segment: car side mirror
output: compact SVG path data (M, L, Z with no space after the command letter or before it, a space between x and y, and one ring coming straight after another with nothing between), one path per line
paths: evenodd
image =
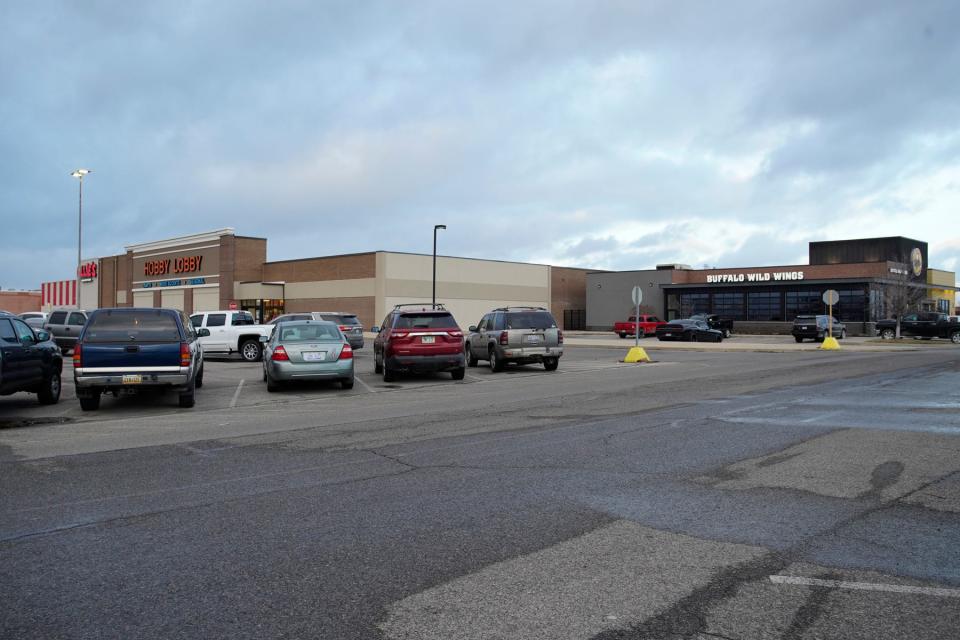
M196 331L198 337L209 337L211 334L209 329L205 328L198 328Z
M471 332L475 332L478 330L477 327L478 326L472 325L468 327L468 331Z
M268 342L270 337L261 335L260 337L259 335L259 342L264 343Z
M36 332L37 338L39 342L45 342L50 340L50 336L49 332L42 330L37 330Z
M375 325L370 328L370 331L375 334L380 332L380 327Z

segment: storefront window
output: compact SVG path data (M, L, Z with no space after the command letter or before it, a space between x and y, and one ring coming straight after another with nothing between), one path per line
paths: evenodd
M866 305L867 299L865 292L861 289L855 290L838 290L839 298L839 303L834 309L834 314L841 322L865 322L868 316L868 310Z
M815 315L824 313L821 292L816 290L809 290L807 291L789 291L785 292L785 315L786 319L792 321L797 315Z
M780 292L750 292L748 295L748 320L753 321L782 321L783 317Z
M284 314L284 299L245 299L240 301L240 309L250 312L258 323L266 323L275 317Z
M683 318L687 318L693 315L701 313L710 313L710 293L681 293L681 313Z
M746 319L744 305L744 294L741 292L723 292L713 294L713 312L725 319L738 320L742 320Z

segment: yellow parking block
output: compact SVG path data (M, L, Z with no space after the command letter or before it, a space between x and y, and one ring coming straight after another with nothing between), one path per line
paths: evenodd
M830 337L826 337L819 348L823 350L840 350L840 346L836 338Z
M622 362L629 363L651 362L651 361L645 350L641 347L632 347Z

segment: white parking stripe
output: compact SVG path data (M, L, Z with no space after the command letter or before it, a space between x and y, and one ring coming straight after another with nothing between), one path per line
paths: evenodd
M232 398L230 405L230 408L235 408L241 390L245 382L245 379L241 379Z
M935 596L940 597L960 598L960 589L925 587L889 584L839 581L790 576L770 575L770 581L776 584L782 584L833 588L840 589L889 592Z
M355 381L362 385L367 390L372 393L377 393L377 391L365 382L359 377L355 375Z

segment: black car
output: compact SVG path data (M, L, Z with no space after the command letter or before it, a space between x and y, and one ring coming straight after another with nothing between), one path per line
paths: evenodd
M825 315L800 315L795 318L791 333L798 344L805 339L809 339L817 341L823 341L829 334L830 321L833 325L832 332L834 338L843 339L847 336L845 326L835 318Z
M8 395L21 391L36 393L41 404L54 404L58 402L61 390L62 356L61 351L51 339L47 331L33 329L17 316L6 312L0 312L0 395Z
M719 315L713 314L695 314L690 317L691 320L700 320L705 322L708 324L709 328L718 330L722 332L724 338L730 338L733 330L733 320L721 318Z
M672 321L657 328L656 333L657 338L662 341L675 340L709 342L721 342L724 334L719 330L711 329L704 320L682 319Z

